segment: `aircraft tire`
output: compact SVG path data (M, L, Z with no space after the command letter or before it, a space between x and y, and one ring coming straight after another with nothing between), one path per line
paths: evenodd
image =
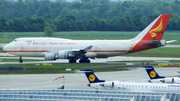
M76 63L76 60L74 59L70 60L69 59L69 63Z
M83 63L85 62L81 59L80 58L79 63Z
M86 63L90 63L90 60L88 59L87 58Z
M89 59L85 60L86 59L83 59L79 60L79 63L90 63L90 60Z
M22 63L23 61L24 60L19 60L19 63Z

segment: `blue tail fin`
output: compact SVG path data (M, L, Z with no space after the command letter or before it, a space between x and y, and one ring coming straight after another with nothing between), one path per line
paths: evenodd
M164 76L160 76L154 69L154 67L150 66L145 66L141 68L145 68L148 75L149 75L150 79L154 79L165 78Z
M82 72L84 72L89 82L92 83L105 82L105 80L100 80L94 73L91 69L85 69L87 70L82 70Z

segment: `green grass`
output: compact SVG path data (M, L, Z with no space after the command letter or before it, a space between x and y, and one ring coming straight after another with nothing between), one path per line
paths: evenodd
M29 65L25 64L10 64L0 65L1 66L19 66L23 68L25 70L17 71L0 71L0 74L38 74L36 73L41 74L46 74L61 73L71 73L75 70L78 69L79 71L81 67L97 67L102 66L100 67L105 66L112 66L116 65L117 66L117 64L104 64L100 63L94 64L93 63L89 64L90 63L74 64L64 63L58 64L60 63L56 64L56 63L49 66L44 66L41 64L27 64ZM110 71L114 70L113 71L117 70L121 71L119 70L128 70L123 68L125 67L118 66L120 67L114 67L100 68L95 68L92 70L97 71ZM70 72L64 71L67 69L72 69L72 71Z
M1 56L0 58L1 62L19 62L19 59L1 59ZM23 59L23 62L27 62L40 61L44 61L42 60L29 59Z
M132 56L147 57L170 57L174 58L172 57L176 58L174 57L179 58L180 56L180 48L171 48L159 47L161 48L156 48L142 51L134 53L124 55L127 56Z
M65 38L79 40L86 40L105 39L110 40L110 39L114 40L127 39L135 38L134 37L139 34L140 31L126 32L128 31L121 31L117 32L113 31L75 31L71 32L55 32L53 36L54 37L61 38ZM8 43L15 39L15 38L24 37L46 37L44 33L42 32L1 32L0 34L3 34L3 36L0 36L0 43ZM180 36L180 31L165 31L163 38L163 39L168 40L179 40L171 44L180 44Z

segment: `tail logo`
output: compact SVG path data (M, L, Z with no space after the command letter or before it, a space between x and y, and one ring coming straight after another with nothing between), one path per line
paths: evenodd
M96 75L92 74L90 75L89 76L89 81L94 82L95 80L95 76Z
M156 72L155 71L151 71L149 74L151 78L155 78L156 76Z
M162 22L162 18L161 21L159 25L155 28L149 31L149 32L151 35L151 37L156 37L155 31L156 32L160 32L161 31L163 27Z

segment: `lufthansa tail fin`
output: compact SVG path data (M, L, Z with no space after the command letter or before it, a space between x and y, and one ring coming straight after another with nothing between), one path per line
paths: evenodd
M161 15L157 18L148 26L139 34L133 39L135 40L158 40L160 41L163 35L169 20L170 16L170 14L163 14Z
M147 69L146 70L147 74L149 75L150 79L155 79L166 78L164 76L160 76L154 69L154 67L150 66L145 66L141 68Z
M82 72L84 72L89 82L92 83L105 82L105 80L101 80L94 74L93 70L89 69L86 69L81 71Z

